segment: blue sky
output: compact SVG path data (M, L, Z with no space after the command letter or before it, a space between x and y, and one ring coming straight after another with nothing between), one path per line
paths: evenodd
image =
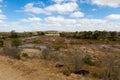
M92 31L99 30L116 31L120 31L120 0L0 0L0 32L7 32L13 30L20 32L27 31L44 31L49 30L68 31Z

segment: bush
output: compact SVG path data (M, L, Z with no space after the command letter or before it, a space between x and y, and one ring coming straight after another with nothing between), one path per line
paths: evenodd
M37 32L39 36L40 35L45 35L45 33L43 32Z
M13 39L12 40L12 45L16 47L17 47L21 44L21 40L17 38Z
M3 47L3 41L4 40L0 39L0 47Z
M6 48L4 47L2 51L2 55L11 57L16 59L17 58L18 59L19 58L19 54L21 51L21 49L17 48Z
M33 40L32 43L37 44L41 43L41 40L37 39L35 40Z
M88 55L87 55L83 58L83 62L86 64L90 65L91 66L95 66L95 62L93 62L91 57Z
M66 72L66 70L74 73L75 72L80 71L83 65L82 56L81 57L82 53L81 50L77 49L73 50L75 49L68 49L66 52L65 50L65 54L61 57L60 61L62 62L60 63L64 63L65 70Z
M26 53L22 53L22 57L27 58L28 58L28 54Z
M51 46L56 50L59 50L60 48L64 48L64 46L58 45L53 45L55 46Z
M17 54L16 57L16 59L22 59L22 56L24 58L28 58L28 54L26 53L20 53L22 54Z

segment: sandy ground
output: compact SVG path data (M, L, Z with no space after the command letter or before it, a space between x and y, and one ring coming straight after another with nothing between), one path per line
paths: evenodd
M48 65L51 65L48 60L48 62L44 62L46 61L40 58L41 54L41 51L38 49L31 49L27 48L29 49L23 49L22 53L30 53L28 54L30 58L26 59L17 60L17 59L10 58L6 56L1 56L0 54L0 80L88 80L83 78L86 78L82 76L78 76L74 74L70 74L72 75L68 77L62 74L63 73L58 73L57 71L58 69L52 67L52 68ZM87 49L89 51L94 51L90 49L91 50ZM96 79L89 79L92 80L98 80ZM94 54L94 53L91 55L96 55L98 54ZM97 53L96 51L95 53Z
M8 57L4 56L0 56L0 80L78 80L74 78L77 76L73 75L69 77L67 77L60 73L57 74L53 72L52 71L50 68L45 67L44 68L45 64L43 66L43 62L38 59L28 60L25 61L12 59Z
M12 60L7 57L0 56L0 80L50 80L50 78L54 77L50 74L42 70L36 70L41 66L37 66L35 67L32 62L35 62L33 61L23 61L25 62L20 61L16 61Z
M9 61L7 57L0 56L0 80L25 80L25 78L21 76L21 72L13 69L12 66L13 65L9 65L12 63L9 62L10 60Z
M21 76L21 74L17 71L13 70L12 68L4 64L0 63L0 80L25 80L25 78Z

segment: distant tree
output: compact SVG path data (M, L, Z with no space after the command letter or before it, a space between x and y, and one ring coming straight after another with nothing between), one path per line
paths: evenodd
M110 32L109 40L114 41L115 41L117 36L117 32Z
M39 36L40 35L45 35L45 33L43 32L37 32Z
M4 40L0 39L0 47L4 46L3 45L3 41Z
M96 39L97 40L98 39L100 35L100 31L95 31L94 33L93 31L92 38L92 39Z
M18 38L18 36L17 32L14 31L16 30L12 30L10 34L12 35L9 37L14 38Z
M108 32L106 31L101 31L100 34L99 39L105 40L105 38L106 40L108 36Z

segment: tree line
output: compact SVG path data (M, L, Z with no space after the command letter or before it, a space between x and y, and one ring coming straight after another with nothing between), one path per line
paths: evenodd
M81 32L64 32L60 33L60 36L63 37L71 38L82 39L87 39L100 40L106 40L115 41L120 40L120 32L112 31L106 32L108 31L85 31Z

